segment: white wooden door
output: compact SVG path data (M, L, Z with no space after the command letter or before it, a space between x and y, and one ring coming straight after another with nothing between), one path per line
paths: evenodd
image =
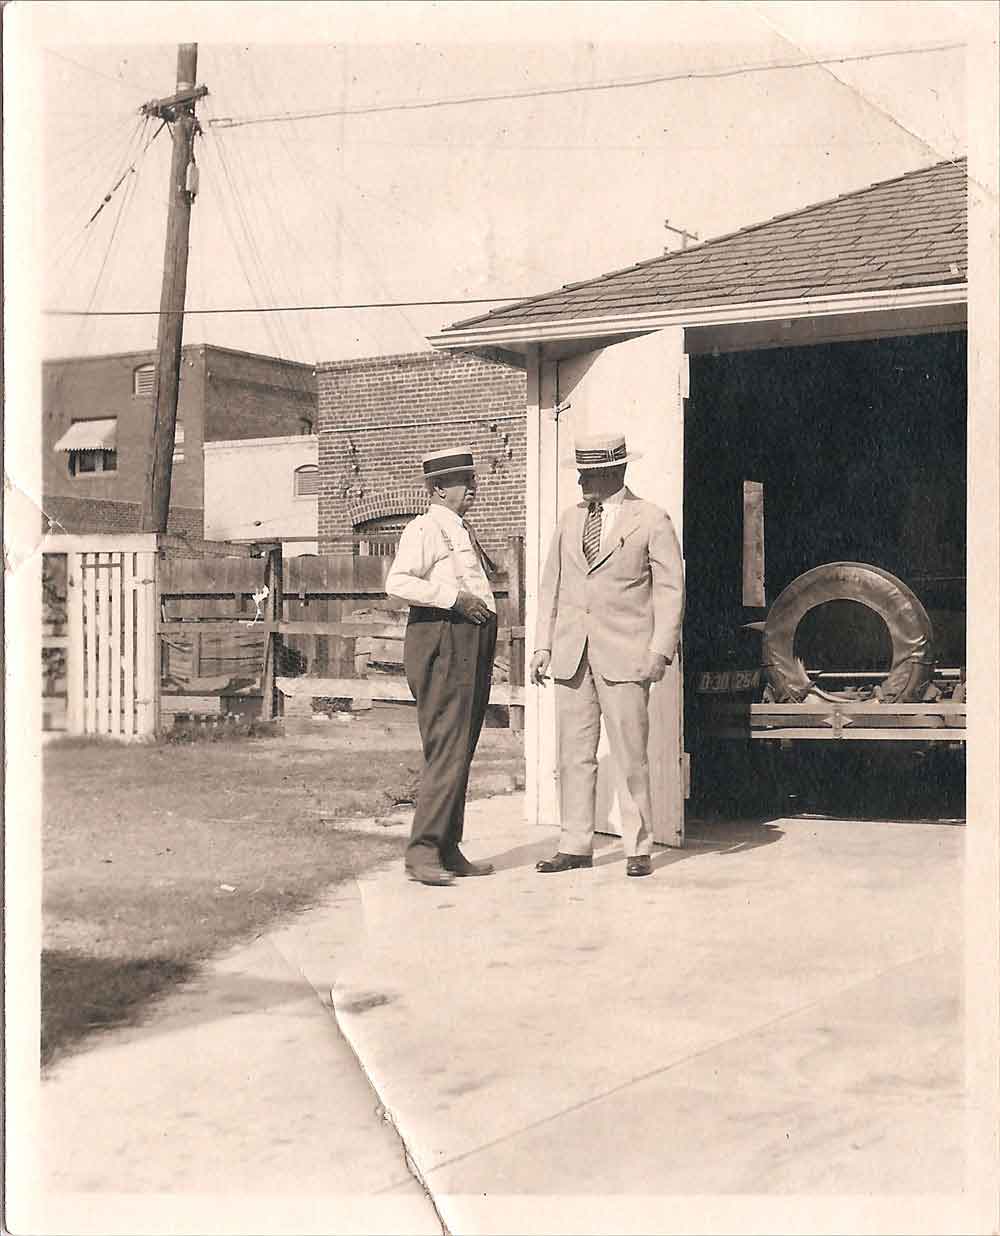
M555 503L541 501L541 508L560 512L581 499L572 453L575 434L624 430L629 448L641 451L644 458L629 464L626 481L634 493L666 508L683 543L683 410L687 376L682 329L657 332L573 357L543 364L542 391L550 391L561 409L555 422L555 448L548 476L539 476L543 497L547 485L555 491ZM651 688L649 745L655 840L663 845L683 845L686 762L683 750L681 658L678 654L662 682ZM599 750L598 829L619 834L616 783L603 736ZM540 529L543 544L550 538L552 527Z

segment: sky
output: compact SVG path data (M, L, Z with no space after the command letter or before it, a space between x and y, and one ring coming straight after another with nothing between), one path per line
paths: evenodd
M159 305L170 136L140 125L139 105L174 89L177 41L199 41L199 79L211 92L199 108L200 192L193 208L187 306L193 309L520 297L534 295L651 257L681 244L664 220L707 239L966 152L965 51L960 44L969 5L869 3L368 4L35 4L30 41L37 61L43 276L40 302L48 310L150 310ZM188 316L184 342L206 342L313 362L426 349L426 335L491 306L436 304L429 307ZM44 355L88 354L153 347L155 317L43 317ZM225 120L458 99L453 105L231 126ZM565 92L478 102L471 97L562 88ZM125 178L93 222L87 222L124 170ZM780 67L836 57L867 57L846 62Z

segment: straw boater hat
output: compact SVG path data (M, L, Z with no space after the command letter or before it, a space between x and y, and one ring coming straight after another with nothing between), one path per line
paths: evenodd
M641 458L641 452L627 450L624 434L612 433L598 433L578 436L575 440L574 457L567 461L570 466L574 466L579 470L590 470L610 468Z
M471 472L476 470L471 450L464 446L455 446L443 450L439 450L423 456L422 461L423 475L425 479L455 472Z

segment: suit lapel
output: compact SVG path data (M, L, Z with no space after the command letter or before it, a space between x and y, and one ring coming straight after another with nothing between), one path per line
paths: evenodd
M574 508L572 517L569 522L570 534L570 551L582 571L586 573L591 569L583 553L582 542L583 532L587 511L587 507L585 503Z

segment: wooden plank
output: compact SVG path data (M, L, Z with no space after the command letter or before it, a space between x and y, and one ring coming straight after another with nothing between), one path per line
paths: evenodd
M347 678L322 678L305 676L295 678L277 677L277 688L284 694L295 696L308 695L312 697L352 698L370 698L377 701L398 701L412 702L413 698L405 679L391 677ZM524 705L524 689L507 684L498 684L491 689L490 703L500 705Z
M781 729L755 730L749 737L767 742L775 743L785 739L812 739L821 742L848 743L892 743L901 742L924 743L965 743L965 730L956 728L938 729L859 729L851 727L835 735L832 729Z
M298 635L357 636L376 636L391 638L402 635L405 630L404 625L397 623L340 622L330 623L303 621L286 621L281 624L281 633Z
M68 732L68 722L67 701L62 697L43 697L41 703L42 709L43 731L54 732Z
M559 443L557 363L544 359L541 345L529 344L526 358L526 471L525 494L528 538L525 549L526 623L530 625L536 621L538 585L544 560L559 511L557 484ZM532 825L549 828L558 817L554 690L533 689L525 713L524 748L525 756L527 821Z
M136 583L135 587L136 605L136 721L135 734L141 738L155 734L159 670L159 641L157 637L156 608L156 554L147 552L136 553Z
M84 730L84 599L81 554L70 551L67 555L67 619L69 634L67 654L67 731L71 734L82 734Z
M135 554L126 550L122 555L122 630L123 648L122 671L122 735L129 739L135 732L135 603Z
M309 622L287 621L275 624L265 620L208 619L197 619L161 621L157 626L161 635L190 637L195 630L222 637L250 632L262 637L276 628L284 635L318 635L343 638L370 637L394 639L402 636L406 630L401 624L350 622ZM498 640L524 639L524 627L498 627Z
M327 675L331 677L344 677L354 673L355 662L355 648L356 640L352 637L333 635L328 642Z
M172 597L189 596L217 596L230 595L237 591L250 592L258 590L264 578L265 564L259 559L224 559L168 558L160 564L163 574L160 591Z
M41 641L42 648L68 648L70 644L70 635L46 635L42 634Z
M203 636L213 636L219 638L231 638L250 633L261 639L272 630L272 624L264 620L254 621L250 619L240 620L230 619L191 618L183 620L172 620L162 621L157 624L160 635L181 636L189 639L196 630L201 632Z
M511 536L507 542L507 563L508 595L511 607L511 623L524 624L525 587L524 572L524 538L519 536Z
M151 533L91 533L87 534L50 534L43 537L42 550L46 553L72 553L77 554L107 552L112 550L151 551L155 550L157 545L157 534Z
M846 732L857 729L885 730L902 728L924 730L943 729L947 723L944 717L936 716L916 716L899 715L880 718L851 718L845 717L815 718L808 722L803 718L796 719L785 718L780 720L764 718L754 719L751 723L751 730L781 731L791 725L798 728L814 730L828 730L834 733Z
M834 704L821 701L811 701L795 704L752 703L750 707L751 714L800 716L804 714L832 715L836 708L843 717L863 716L922 715L965 715L967 706L965 702L939 701L903 704L889 703L864 703Z
M98 558L94 552L81 555L81 566L84 584L84 635L86 646L85 715L84 732L92 734L97 732L97 641L98 636L96 606L97 571L87 569Z
M267 629L264 664L262 679L262 695L261 716L264 721L273 720L278 714L278 703L276 682L277 664L280 655L281 641L280 627L284 604L283 589L283 560L280 545L268 552L265 580L267 591L265 600Z
M218 715L222 713L223 707L222 697L217 695L188 695L165 694L161 696L160 707L162 717L171 717L178 714L189 713L193 715Z
M508 679L509 685L523 687L525 683L525 645L524 634L525 608L524 543L523 537L511 537L508 541L509 607L509 620L511 624L508 655L509 659ZM509 727L519 733L524 727L524 713L522 708L513 708L509 714Z
M149 719L150 725L150 737L160 732L160 700L163 675L164 648L162 642L156 633L157 625L164 617L163 601L160 588L160 572L165 556L158 552L151 556L149 578L150 579L148 629L144 636L150 648L152 663L150 684L152 691L152 695Z
M337 698L371 702L373 698L374 680L351 678L332 678L328 679L312 678L307 676L294 678L282 677L277 678L278 689L283 695L294 698Z
M122 707L123 699L121 666L122 662L122 593L123 561L127 554L120 552L112 555L114 569L109 572L110 609L109 622L110 629L109 694L110 713L109 718L109 732L118 738L122 732Z
M761 608L766 607L765 583L764 488L761 482L744 480L743 485L742 603L744 607Z
M230 541L213 541L188 537L167 533L159 535L159 547L171 554L182 556L194 552L201 557L208 558L213 557L247 559L254 553L254 542L246 543Z

